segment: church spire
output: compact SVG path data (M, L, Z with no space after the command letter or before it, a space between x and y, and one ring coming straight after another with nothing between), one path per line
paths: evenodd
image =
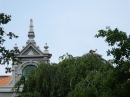
M29 39L27 42L27 45L30 41L31 42L34 44L36 44L35 40L34 42L35 33L34 35L33 25L33 21L34 20L30 19L30 23L28 35Z

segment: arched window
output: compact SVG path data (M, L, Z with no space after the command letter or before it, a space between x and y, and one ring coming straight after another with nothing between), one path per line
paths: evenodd
M27 65L29 66L24 67L22 71L22 75L25 77L26 81L28 77L27 77L29 73L30 71L31 73L31 71L36 69L36 66L32 65Z

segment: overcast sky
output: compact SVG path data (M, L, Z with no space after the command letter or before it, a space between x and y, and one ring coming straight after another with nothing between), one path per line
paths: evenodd
M27 35L29 30L30 19L32 18L33 20L34 29L35 35L35 39L36 43L40 48L43 52L45 43L47 43L49 47L49 52L53 54L52 55L51 62L56 62L58 63L59 56L60 56L68 52L68 53L73 55L74 56L80 56L84 54L84 53L88 53L90 49L98 49L97 53L103 55L101 56L107 60L111 58L107 56L106 51L111 47L108 47L107 43L104 42L104 39L100 38L95 38L94 35L98 33L98 30L103 29L107 26L109 26L113 29L118 28L128 34L130 34L130 0L0 0L0 12L2 12L12 16L11 21L6 25L0 25L3 27L6 32L13 32L20 37L18 39L8 40L6 36L7 41L4 44L7 49L12 49L15 44L17 44L20 50L21 48L22 50L22 46L25 46L28 39ZM0 75L6 75L5 72L5 66L0 66Z

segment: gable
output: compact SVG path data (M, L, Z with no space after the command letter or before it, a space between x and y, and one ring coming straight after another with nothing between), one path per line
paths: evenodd
M24 48L23 49L21 52L18 56L30 56L43 55L43 52L37 47L31 43L30 43Z
M22 55L41 55L31 46L24 52L23 53Z

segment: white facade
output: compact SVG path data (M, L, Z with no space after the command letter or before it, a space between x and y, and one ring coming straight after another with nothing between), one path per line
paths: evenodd
M13 97L17 94L13 92L11 92L11 90L15 84L20 78L23 74L23 72L26 73L31 69L31 66L33 67L35 66L37 67L39 61L51 62L50 61L50 57L51 59L52 54L49 53L47 43L46 43L44 47L46 49L43 51L42 52L39 48L39 46L37 46L35 41L34 39L35 35L33 29L33 21L31 18L30 23L30 29L28 33L28 36L29 38L26 43L26 47L25 45L22 50L21 49L20 54L16 54L17 58L21 60L19 61L23 62L19 64L14 63L16 64L12 64L12 76L10 81L7 85L3 86L0 86L0 97ZM16 44L14 48L15 49L17 49L18 48ZM30 68L27 70L24 68L28 67L30 66Z

